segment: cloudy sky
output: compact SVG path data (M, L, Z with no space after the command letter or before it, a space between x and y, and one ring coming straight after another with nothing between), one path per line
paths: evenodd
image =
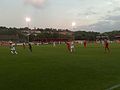
M75 30L82 30L97 31L104 32L102 31L120 30L120 0L0 0L0 26L15 27L23 27L27 26L26 22L25 21L25 17L31 17L31 21L30 26L31 28L36 27L49 28L66 28L71 29L73 28L71 24L72 22L76 22Z

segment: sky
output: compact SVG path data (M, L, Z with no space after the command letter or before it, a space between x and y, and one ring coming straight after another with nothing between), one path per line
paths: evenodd
M0 26L13 27L26 27L27 25L26 20L25 22L25 17L31 17L30 28L38 27L36 28L57 28L74 30L97 31L102 32L114 30L120 30L120 0L0 0ZM76 26L72 27L72 22L76 22Z

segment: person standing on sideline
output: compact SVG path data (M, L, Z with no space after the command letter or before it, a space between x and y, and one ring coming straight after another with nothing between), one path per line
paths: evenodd
M88 41L84 40L84 48L88 47L87 46L87 42Z
M27 48L26 47L25 43L23 43L23 49Z
M54 48L56 46L56 42L54 40L53 45Z
M31 53L32 51L32 47L31 43L28 43L29 49Z

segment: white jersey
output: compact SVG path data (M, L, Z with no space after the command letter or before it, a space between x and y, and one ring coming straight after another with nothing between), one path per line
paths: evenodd
M74 43L72 41L71 46L71 48L74 48Z

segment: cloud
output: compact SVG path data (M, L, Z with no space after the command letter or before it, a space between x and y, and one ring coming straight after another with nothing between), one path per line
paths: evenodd
M101 21L95 24L89 25L88 26L81 26L81 27L78 27L79 30L85 30L85 31L99 31L99 32L112 31L112 30L118 29L118 28L114 28L116 25L113 25L111 22L107 22L107 21ZM119 28L120 28L120 27Z
M120 15L115 15L117 16L112 15L114 16L107 16L109 17L105 16L107 17L103 20L101 20L94 24L83 26L81 26L77 27L77 30L81 30L90 31L96 31L103 32L116 30L120 30Z
M99 11L98 13L94 8L90 7L90 8L83 11L79 11L75 13L78 13L76 15L77 19L81 19L80 20L82 19L87 20L85 19L89 20L99 18L97 16L99 15Z
M115 15L117 16L110 16L106 18L106 20L111 21L116 21L114 22L120 21L120 15Z
M90 15L94 15L98 14L94 11L89 11L91 10L87 11L83 13L78 13L78 17L80 15L85 15L86 16Z
M89 8L83 11L84 12L80 12L79 11L78 16L84 15L82 16L94 15L98 14L96 11L96 9L95 11L93 7L89 7Z
M120 13L120 7L115 7L112 9L107 11L107 14L115 14Z
M43 7L44 7L45 4L47 0L24 0L24 3L27 5L33 6L35 8L39 9Z

